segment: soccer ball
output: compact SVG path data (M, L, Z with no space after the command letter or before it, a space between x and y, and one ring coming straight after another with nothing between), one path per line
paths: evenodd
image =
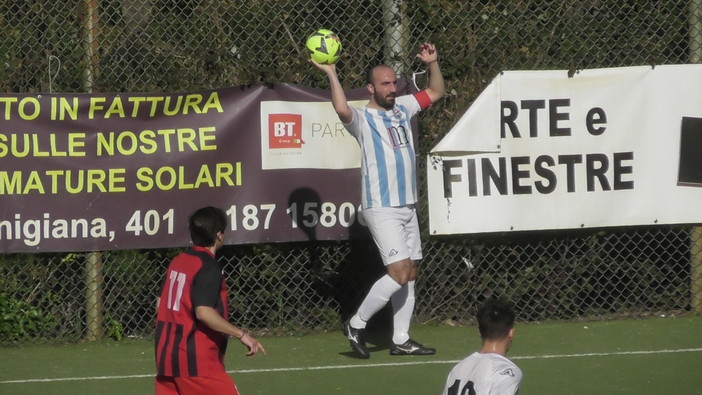
M341 54L342 50L341 41L335 33L327 29L319 29L308 37L306 43L306 48L311 59L320 64L333 64L337 62Z

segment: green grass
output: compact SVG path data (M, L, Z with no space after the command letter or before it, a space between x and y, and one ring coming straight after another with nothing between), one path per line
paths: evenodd
M515 343L509 355L522 368L524 377L520 394L702 394L702 317L686 317L592 322L555 322L517 325ZM475 327L426 326L415 325L412 330L413 337L438 349L437 355L430 357L390 357L384 340L390 334L374 333L370 338L371 360L358 360L350 355L347 342L339 332L297 336L260 338L269 353L251 359L244 357L244 348L235 341L230 341L226 364L243 395L262 394L438 394L452 365L480 346ZM151 341L128 340L118 343L106 342L53 346L35 345L0 349L0 394L153 394L153 350Z

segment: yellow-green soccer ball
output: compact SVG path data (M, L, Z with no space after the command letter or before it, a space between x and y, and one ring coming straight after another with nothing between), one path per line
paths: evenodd
M320 64L333 64L337 62L342 52L342 45L340 40L336 34L330 30L326 29L319 29L308 37L306 43L306 48L311 59Z

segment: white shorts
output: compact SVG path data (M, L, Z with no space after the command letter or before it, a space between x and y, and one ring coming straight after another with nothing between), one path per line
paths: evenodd
M364 219L379 250L383 262L386 266L395 262L406 259L417 261L422 258L420 233L415 206L405 206L403 207L392 207L370 208L363 209L362 214Z

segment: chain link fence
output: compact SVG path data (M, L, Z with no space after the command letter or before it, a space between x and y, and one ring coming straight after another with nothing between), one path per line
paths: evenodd
M405 78L422 69L413 59L414 48L426 40L438 45L448 96L421 117L420 162L498 72L519 69L574 69L701 62L702 39L702 0L525 0L503 1L383 0L349 1L123 0L12 0L0 3L0 90L8 93L57 92L179 92L255 83L289 82L328 89L325 77L308 66L302 44L308 34L320 27L332 28L341 36L345 52L337 67L345 88L362 86L366 66L383 62L391 65ZM455 237L424 237L424 255L418 287L416 318L423 322L468 322L483 298L503 294L515 301L522 321L592 319L702 311L702 234L698 228L684 226L522 233ZM155 300L165 266L179 249L58 254L8 254L0 256L0 344L32 340L57 341L152 336ZM221 252L232 296L233 318L237 325L269 333L290 333L333 328L353 310L383 268L371 241L351 241L229 246ZM422 202L426 203L426 174L419 163ZM420 217L425 230L428 213L424 206Z

